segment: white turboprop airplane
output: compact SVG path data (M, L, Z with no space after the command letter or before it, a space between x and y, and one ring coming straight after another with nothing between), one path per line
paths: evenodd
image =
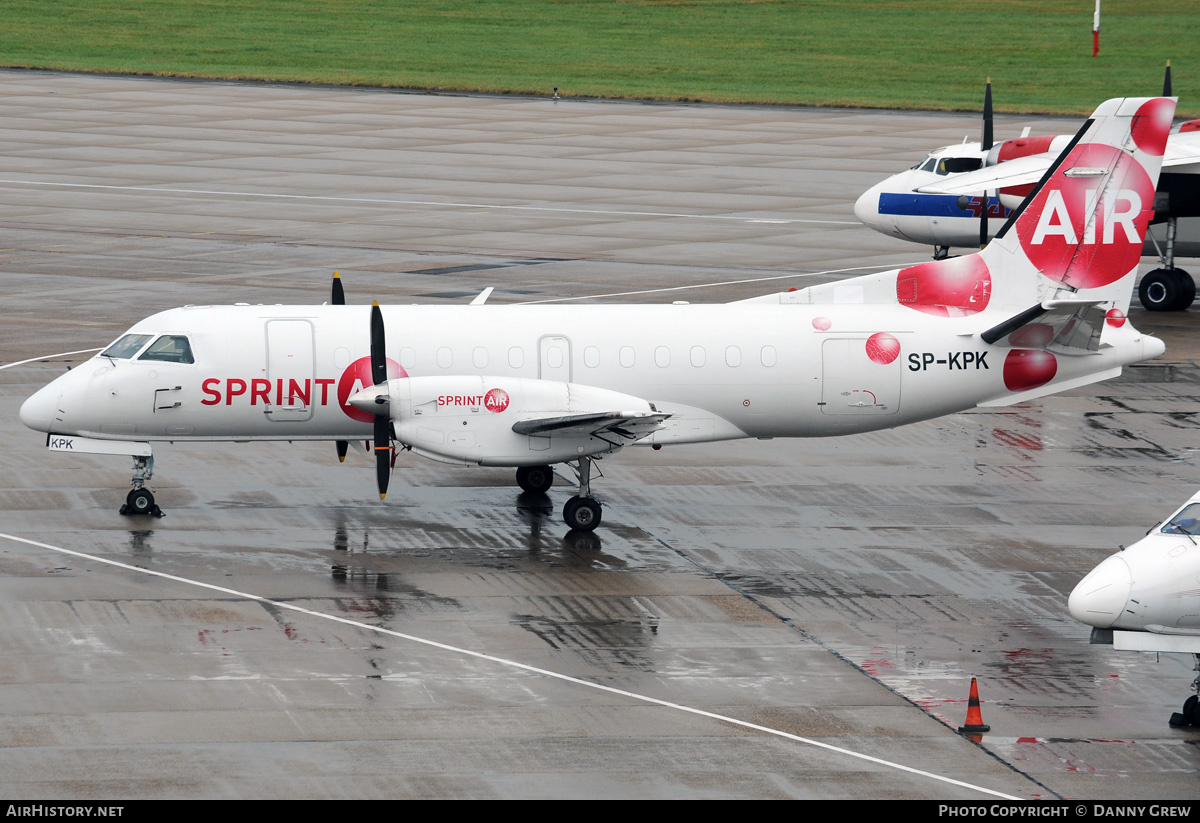
M855 203L855 215L864 225L889 236L935 247L935 260L947 256L949 248L978 248L985 244L1035 185L1071 139L1071 135L1024 135L992 145L990 83L985 95L983 140L939 147L910 169L887 178L863 193ZM1174 264L1176 256L1200 253L1200 244L1192 238L1185 242L1178 234L1178 218L1200 217L1200 120L1186 121L1168 139L1156 196L1154 222L1167 224L1163 247L1150 237L1144 253L1161 257L1163 266L1144 275L1138 288L1142 306L1152 311L1183 310L1195 299L1195 280Z
M154 469L150 441L336 440L344 457L346 441L373 438L381 498L397 447L449 463L517 467L517 481L525 491L546 492L556 463L568 463L578 472L579 492L565 503L564 516L571 529L590 530L602 517L589 485L591 462L633 443L656 446L732 439L844 435L894 427L976 407L1007 405L1116 376L1122 366L1159 356L1164 344L1135 330L1125 318L1174 105L1171 98L1112 99L1098 108L1041 186L987 249L977 254L724 305L486 306L486 292L468 306L393 306L346 307L336 278L332 305L184 307L147 317L97 356L47 385L24 403L19 414L27 426L46 433L51 450L134 455L135 473L123 513L159 513L146 483Z
M1150 530L1145 538L1105 559L1076 586L1069 597L1068 608L1074 618L1092 627L1092 643L1109 644L1121 650L1185 653L1193 654L1196 670L1200 673L1200 493L1197 493L1170 517ZM1194 693L1170 719L1172 726L1200 725L1200 700ZM1192 692L1200 689L1199 675L1192 683Z

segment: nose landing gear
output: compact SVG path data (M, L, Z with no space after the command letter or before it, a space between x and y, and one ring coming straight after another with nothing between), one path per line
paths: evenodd
M142 456L134 455L134 473L131 481L132 489L127 496L125 504L120 508L119 513L126 516L147 515L160 518L165 516L155 501L154 495L145 485L153 475L153 455Z

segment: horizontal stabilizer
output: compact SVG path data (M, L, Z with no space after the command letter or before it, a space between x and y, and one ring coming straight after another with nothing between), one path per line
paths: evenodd
M589 413L532 419L516 422L512 427L514 433L532 435L566 434L577 436L600 436L610 433L631 442L641 439L659 429L670 414L655 412L635 411Z
M1105 310L1099 301L1085 300L1048 300L1015 315L980 334L981 339L989 344L1027 349L1047 349L1066 354L1081 354L1099 351L1101 333L1105 319Z

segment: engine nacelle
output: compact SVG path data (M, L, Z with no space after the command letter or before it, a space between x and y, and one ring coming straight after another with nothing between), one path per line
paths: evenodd
M989 167L1014 159L1046 153L1058 155L1071 140L1071 135L1043 135L1012 138L995 145L989 152L985 160L985 166ZM998 197L1004 208L1016 209L1036 184L1030 183L1022 185L1005 187L999 190Z
M450 462L495 466L522 466L545 465L616 451L629 441L614 436L597 437L570 426L534 434L519 434L512 429L517 422L559 418L577 414L620 412L653 412L651 404L642 398L590 386L554 381L516 378L460 375L399 378L388 380L388 401L397 440L424 456Z

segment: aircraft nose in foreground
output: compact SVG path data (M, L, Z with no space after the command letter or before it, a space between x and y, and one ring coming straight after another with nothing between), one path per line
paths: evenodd
M1081 622L1099 628L1107 628L1113 625L1121 615L1128 601L1132 585L1131 569L1120 555L1110 557L1103 561L1076 586L1069 597L1068 608L1071 615Z
M37 431L48 432L58 410L59 388L52 383L38 391L27 399L22 405L19 412L20 419L28 427Z

